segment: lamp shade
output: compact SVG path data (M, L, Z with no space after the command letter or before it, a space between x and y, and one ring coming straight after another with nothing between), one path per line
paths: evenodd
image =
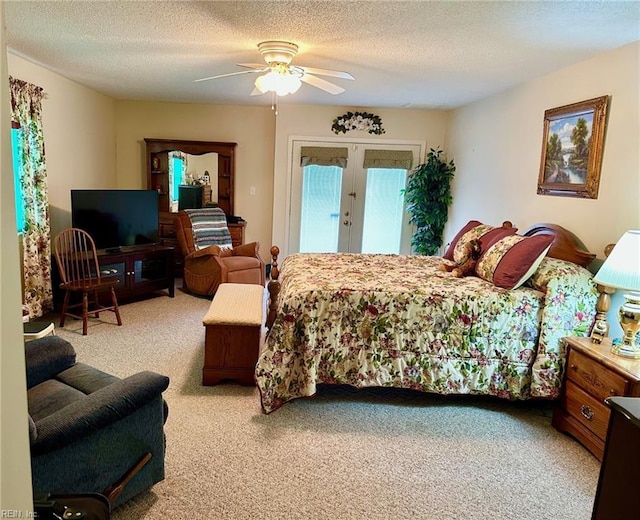
M284 96L288 94L296 92L301 87L301 81L299 75L292 73L287 69L283 70L274 69L264 75L258 77L255 81L255 85L258 90L263 93L270 92L274 92L279 96Z
M254 83L256 87L260 92L265 93L270 91L274 91L278 83L278 73L274 71L270 71L270 72L257 78Z
M299 89L301 85L301 80L296 75L290 74L282 74L279 79L279 84L276 86L275 91L277 95L282 96L295 93Z
M636 292L640 290L640 230L628 230L619 240L595 276L594 281L598 284L614 288L628 290Z

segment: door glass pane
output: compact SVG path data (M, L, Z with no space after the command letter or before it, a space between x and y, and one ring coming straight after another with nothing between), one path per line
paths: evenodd
M337 252L340 218L341 185L342 181L342 168L335 166L310 165L303 168L302 179L301 222L300 237L300 252Z
M396 254L400 252L402 226L404 211L404 198L401 191L405 186L407 171L403 169L371 168L367 172L362 247L362 253L383 253Z

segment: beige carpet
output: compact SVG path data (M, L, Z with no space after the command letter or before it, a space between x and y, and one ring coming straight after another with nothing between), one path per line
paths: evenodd
M549 403L512 403L496 399L428 395L408 391L364 390L325 387L315 398L296 400L267 416L261 413L257 389L228 384L205 388L200 385L203 356L204 330L201 321L210 301L177 291L174 299L163 296L122 306L123 327L116 327L113 315L107 312L103 322L91 322L88 336L82 337L80 322L72 322L57 332L75 346L79 360L122 377L147 369L170 376L171 384L165 395L170 410L167 425L166 479L112 513L115 520L158 519L477 519L586 520L590 517L600 463L573 439L555 431L551 425Z

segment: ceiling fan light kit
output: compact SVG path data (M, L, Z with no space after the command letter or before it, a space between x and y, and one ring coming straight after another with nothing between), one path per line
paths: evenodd
M284 63L271 64L271 70L266 74L258 77L255 82L255 86L261 93L274 92L279 96L295 93L301 87L301 79L303 72L294 67L287 67Z
M294 93L298 90L303 82L334 95L344 92L344 88L315 76L322 75L345 79L354 80L353 76L346 72L290 65L293 59L297 54L298 46L294 43L282 41L265 41L258 44L258 49L267 64L241 63L237 65L253 70L225 74L194 80L196 82L249 73L258 73L263 74L255 80L255 89L252 95L261 94L271 92L276 96L282 96Z

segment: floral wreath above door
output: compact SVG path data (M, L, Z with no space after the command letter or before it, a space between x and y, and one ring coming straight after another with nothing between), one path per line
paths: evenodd
M380 116L364 112L347 112L347 113L334 119L333 121L332 130L335 134L345 133L352 130L364 130L371 134L380 135L385 133Z

